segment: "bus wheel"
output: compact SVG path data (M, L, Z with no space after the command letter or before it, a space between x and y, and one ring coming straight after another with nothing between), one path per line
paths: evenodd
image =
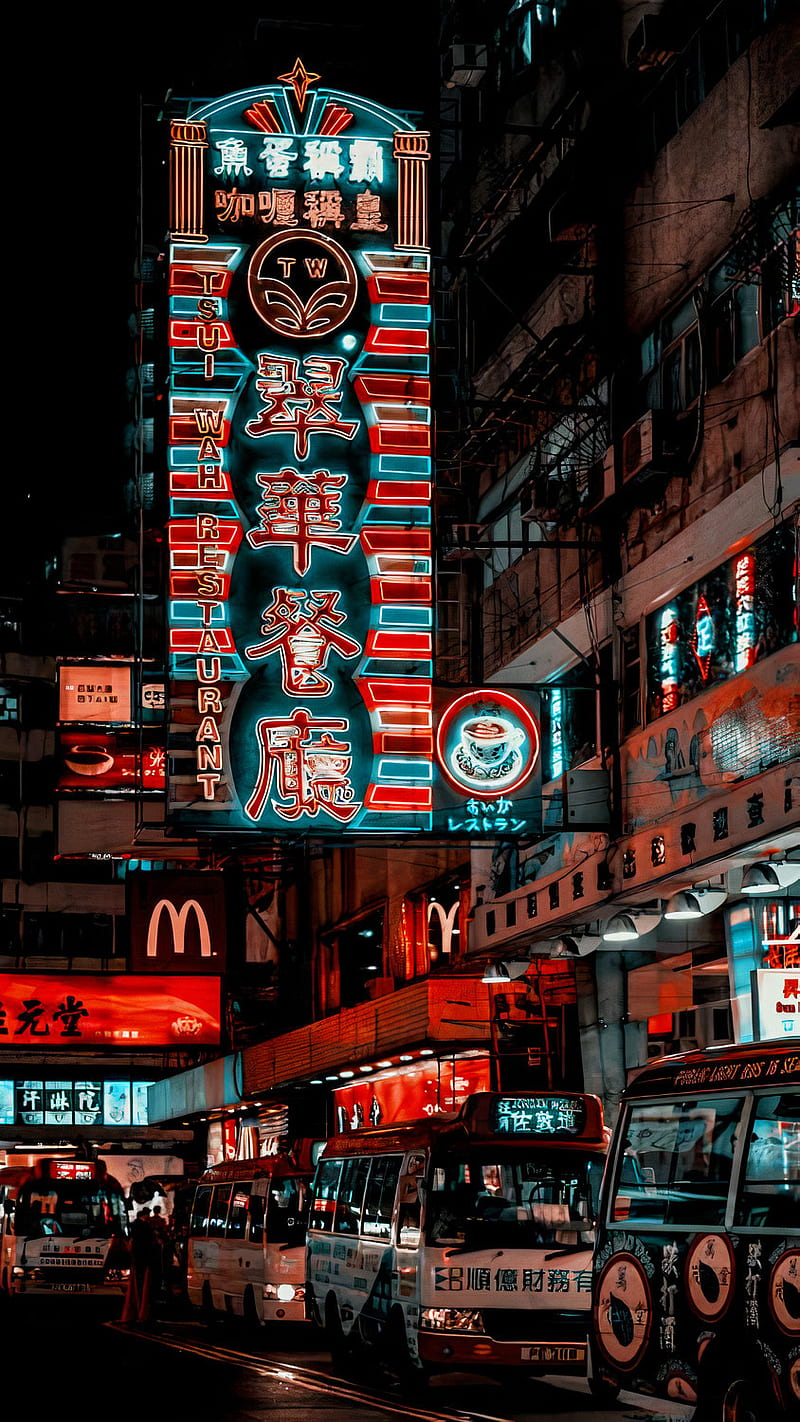
M260 1335L263 1331L256 1304L254 1291L252 1286L247 1286L243 1298L243 1322L246 1329L256 1335Z
M739 1379L730 1384L724 1395L722 1414L722 1422L767 1422L777 1414L772 1402L771 1390L765 1378L759 1383L753 1380Z
M429 1380L429 1374L426 1368L417 1364L411 1355L408 1345L404 1315L398 1308L390 1314L386 1335L386 1350L385 1354L387 1367L398 1378L401 1388L414 1391L426 1386Z
M214 1325L218 1320L217 1312L214 1306L210 1287L208 1282L204 1282L202 1290L200 1310L203 1322L209 1326Z
M345 1335L335 1299L331 1296L327 1299L325 1314L325 1331L332 1361L335 1367L346 1369L352 1362L352 1345Z

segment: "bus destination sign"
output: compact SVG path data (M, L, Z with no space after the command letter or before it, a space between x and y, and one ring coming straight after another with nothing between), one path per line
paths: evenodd
M499 1135L548 1137L553 1138L576 1137L584 1133L587 1117L585 1100L577 1096L512 1096L500 1095L492 1102L491 1123Z

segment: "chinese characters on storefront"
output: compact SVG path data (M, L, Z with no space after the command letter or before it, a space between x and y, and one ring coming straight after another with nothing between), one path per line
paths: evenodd
M0 1046L74 1050L83 1046L117 1046L218 1045L220 1040L220 978L142 976L29 974L4 973L0 975Z
M148 1080L47 1080L41 1079L0 1080L0 1125L96 1125L119 1126L148 1124L148 1104L147 1091L152 1082Z
M170 822L180 828L330 833L455 832L527 832L536 827L539 732L530 697L484 691L448 721L444 739L433 689L434 585L431 534L430 280L425 181L429 135L374 103L322 89L300 61L273 86L224 97L171 124L171 169L169 493L171 721Z

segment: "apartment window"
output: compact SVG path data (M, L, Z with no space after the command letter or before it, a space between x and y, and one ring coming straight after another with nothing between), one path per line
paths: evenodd
M689 297L662 319L657 330L650 334L642 344L641 355L644 409L665 409L677 414L686 410L697 400L700 390L700 343L697 308L693 297Z
M640 353L641 392L642 408L682 412L693 406L701 391L701 342L707 362L707 384L712 385L726 378L747 353L754 348L787 317L800 310L800 288L796 285L797 259L797 206L795 200L767 214L761 214L722 260L711 269L705 280L708 302L702 328L694 293L667 313L642 343Z
M640 629L638 625L623 630L621 640L622 682L622 705L623 733L628 734L641 724L641 700L642 666L640 635Z
M725 275L724 262L711 272L709 316L710 338L709 362L711 383L722 381L746 354L758 344L760 339L759 320L759 288L754 284L731 282Z

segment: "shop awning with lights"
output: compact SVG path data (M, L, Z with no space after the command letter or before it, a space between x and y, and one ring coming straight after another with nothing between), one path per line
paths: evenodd
M488 989L478 976L432 978L401 988L386 996L358 1005L294 1031L243 1049L244 1095L248 1098L292 1084L310 1083L361 1065L379 1067L413 1062L424 1054L440 1056L471 1048L488 1047L490 1038L490 1017Z

